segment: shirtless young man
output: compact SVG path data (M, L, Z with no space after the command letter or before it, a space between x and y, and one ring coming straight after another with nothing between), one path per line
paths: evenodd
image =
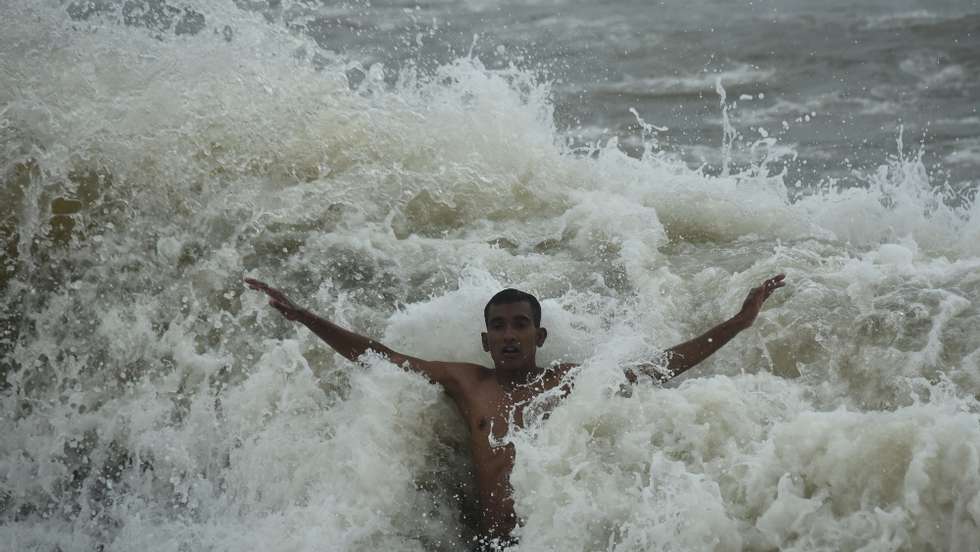
M474 364L423 360L394 351L380 343L342 328L295 305L280 291L254 279L245 278L249 287L268 294L270 305L278 310L286 319L302 323L340 354L353 361L369 350L385 356L396 365L418 372L434 383L440 384L454 401L470 432L470 447L477 480L479 505L482 512L481 527L484 536L499 542L509 542L510 532L518 525L509 483L515 453L513 445L497 447L491 445L490 431L497 440L507 435L510 420L523 427L523 409L535 396L562 384L563 376L577 365L565 364L539 369L535 360L537 348L545 342L547 331L540 326L541 310L539 303L532 295L513 289L503 290L491 298L484 311L487 332L482 333L483 349L490 354L494 369ZM768 279L750 291L738 314L702 335L666 350L666 375L644 370L646 374L662 382L695 366L753 323L766 299L777 289L784 286L783 274ZM636 383L636 373L627 372L628 380Z

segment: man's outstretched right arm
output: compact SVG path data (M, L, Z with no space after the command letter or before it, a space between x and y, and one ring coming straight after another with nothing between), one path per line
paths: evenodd
M442 385L452 392L457 384L457 375L453 369L456 365L452 363L427 361L399 353L376 341L343 328L314 314L306 309L296 306L281 291L255 279L245 278L245 282L250 288L265 293L269 298L269 304L283 315L286 319L299 322L305 326L341 355L352 361L357 361L366 351L372 351L386 357L394 364L423 374L431 381Z

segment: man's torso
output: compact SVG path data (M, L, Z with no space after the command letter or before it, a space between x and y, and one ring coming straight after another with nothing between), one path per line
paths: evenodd
M451 394L470 432L470 448L476 474L480 505L483 517L481 525L485 532L493 536L508 536L517 523L509 482L509 478L514 462L514 446L504 441L512 423L520 427L524 426L525 409L534 398L562 384L563 377L575 365L560 365L543 370L528 384L506 389L497 380L492 370L475 365L467 364L459 366L460 377L457 391ZM564 385L559 393L563 398L570 390Z

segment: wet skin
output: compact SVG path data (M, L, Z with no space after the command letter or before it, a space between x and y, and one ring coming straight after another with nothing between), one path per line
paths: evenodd
M440 384L454 401L470 433L469 440L482 514L481 529L484 537L508 537L519 522L515 514L509 478L514 464L514 445L501 443L513 423L523 428L525 407L536 397L561 385L560 397L568 396L571 385L563 378L576 364L562 364L543 369L536 366L536 351L547 339L547 330L534 325L531 304L523 302L490 305L486 315L487 331L481 334L483 349L491 355L494 370L470 363L427 361L396 352L377 342L336 325L294 305L282 292L257 280L245 278L249 286L268 295L270 305L288 319L302 323L342 355L354 361L369 350L386 356L397 365L420 373L434 383ZM644 366L638 367L638 371L662 382L696 365L753 323L766 299L777 289L784 286L784 275L777 275L750 291L738 314L698 337L668 349L665 354L667 373L646 371ZM627 378L635 383L638 378L635 372L627 371Z
M485 534L496 537L509 535L517 524L509 481L515 454L513 445L495 446L509 431L511 422L523 427L525 406L536 396L561 384L563 377L574 365L560 365L545 370L536 366L536 353L547 337L546 329L534 326L531 305L526 302L490 305L487 315L487 331L482 334L483 348L490 354L494 364L494 371L475 365L460 365L461 391L452 396L470 431L470 444L483 517L481 526ZM563 390L562 397L570 391L567 385Z
M480 507L482 512L481 527L483 534L493 537L508 536L517 524L509 481L515 458L515 450L512 444L500 444L510 429L511 422L523 428L525 406L536 396L561 384L563 376L572 365L564 365L547 370L539 370L539 379L528 385L514 388L503 385L497 380L493 371L482 367L461 366L461 371L475 373L475 378L466 377L461 392L452 396L470 432L469 442L476 478ZM569 391L565 387L563 395Z

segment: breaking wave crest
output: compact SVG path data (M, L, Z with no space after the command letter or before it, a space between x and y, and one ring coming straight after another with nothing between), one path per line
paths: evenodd
M793 156L771 138L733 144L743 162L726 177L686 166L644 133L644 155L628 157L614 140L579 149L555 122L549 82L528 68L488 69L475 57L461 57L430 72L362 64L353 53L323 51L312 40L227 3L192 6L159 23L112 10L81 14L55 5L14 2L0 30L0 80L17 84L0 90L0 237L3 241L0 424L0 540L20 550L134 550L343 549L464 550L476 527L465 432L452 405L436 388L376 357L354 366L280 318L241 286L243 274L268 280L319 313L417 356L486 363L479 341L481 305L500 287L519 286L541 296L550 337L541 359L582 361L574 393L551 414L510 435L519 448L513 481L523 550L642 550L657 548L733 550L855 550L874 542L888 550L959 549L980 540L979 336L980 207L933 182L919 155L903 147L847 189L827 181L788 186L783 168ZM621 392L622 369L733 314L749 287L774 272L786 272L791 286L772 299L757 324L680 383Z

